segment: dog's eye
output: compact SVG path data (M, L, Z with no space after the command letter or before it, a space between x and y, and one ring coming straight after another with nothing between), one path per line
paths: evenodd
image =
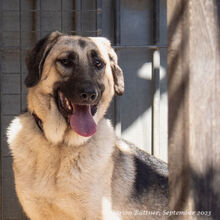
M65 67L70 67L74 64L73 63L70 59L59 59L61 60L57 60Z
M104 67L104 63L100 60L97 58L94 59L94 64L96 68L100 70L101 69Z

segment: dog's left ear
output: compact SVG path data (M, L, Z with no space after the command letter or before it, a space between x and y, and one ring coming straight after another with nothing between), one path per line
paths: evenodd
M104 49L108 51L108 54L110 62L112 72L114 80L114 88L117 95L123 95L124 91L124 81L123 72L119 66L118 63L118 58L114 50L111 46L111 44L109 40L103 37L92 37L91 39L95 40L95 41L99 46L100 44L104 46Z
M26 64L28 72L28 74L26 78L25 79L25 84L28 88L31 87L35 86L39 81L41 77L44 63L50 51L57 41L58 38L62 35L60 32L56 31L49 34L42 39L38 41L34 48L30 51L26 59Z
M123 72L119 66L118 63L117 56L114 50L112 49L114 48L111 48L109 54L109 58L111 63L111 67L113 75L114 81L114 87L116 94L121 96L122 94L123 96L124 90L124 79Z

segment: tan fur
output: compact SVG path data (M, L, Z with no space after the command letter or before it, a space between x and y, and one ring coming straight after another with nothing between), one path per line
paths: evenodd
M13 120L8 133L10 146L14 159L14 167L16 187L17 193L26 213L33 219L83 219L84 216L87 219L101 219L102 201L102 197L110 198L111 193L110 189L111 179L112 161L111 156L115 140L113 130L109 123L104 119L99 122L98 130L86 145L82 145L78 147L72 146L68 146L64 144L57 145L51 144L43 137L30 113L26 113ZM106 177L104 183L99 180L104 176Z
M114 83L109 56L110 54L117 64L117 57L110 45L110 42L104 38L90 38L90 40L96 44L102 55L106 63L106 69L103 81L105 89L98 107L98 110L94 117L97 124L97 131L91 138L87 138L77 135L67 124L57 107L52 95L53 85L61 79L54 64L55 59L71 49L81 51L74 42L79 36L67 36L63 35L58 41L51 50L45 61L42 73L41 79L36 86L30 88L28 94L28 112L17 117L13 120L8 129L8 141L13 157L13 166L15 178L16 190L19 200L26 214L33 220L109 220L138 219L138 218L126 215L120 215L115 211L124 210L130 210L136 208L150 208L147 206L139 206L128 199L133 187L135 172L133 157L133 153L129 146L122 142L117 144L116 138L112 127L109 121L103 118L105 113L114 94ZM117 169L117 159L120 151L127 155L123 165L127 171L127 175L119 170L118 173L113 170ZM31 113L36 113L43 123L43 134L39 129ZM149 219L144 216L139 219Z

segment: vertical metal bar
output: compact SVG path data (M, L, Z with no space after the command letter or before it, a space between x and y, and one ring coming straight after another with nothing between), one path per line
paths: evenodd
M120 0L115 0L115 25L114 30L115 36L115 45L120 45L121 41L120 32L121 32L120 21ZM121 127L122 127L121 123L121 119L120 102L120 98L117 96L115 96L114 101L114 121L116 134L119 136L121 136Z
M39 5L39 14L40 18L39 16L40 28L40 38L42 38L42 11L41 4L41 0L40 0Z
M152 154L155 156L159 156L160 150L160 51L158 47L157 49L153 50L152 69L153 98L152 103ZM159 44L160 40L160 0L155 0L154 2L153 17L153 25L154 29L153 34L154 40L154 44Z
M60 11L61 19L61 33L63 30L63 1L61 0L61 7Z
M2 141L0 143L0 214L0 219L3 219L3 189L2 184L3 186L2 179L3 170L2 163ZM2 43L3 25L3 9L2 5L3 1L1 0L0 1L0 34L0 48L2 52L2 47L3 47ZM0 93L0 126L0 135L1 141L2 139L2 114L1 110L2 104L2 94ZM0 69L1 79L2 77L2 59L0 59ZM2 86L2 80L0 80L0 91L3 91L1 90ZM2 58L2 53L0 53L0 58Z
M32 12L31 11L32 15L32 26L31 31L34 31L30 33L31 37L31 42L34 42L34 44L37 40L37 35L38 37L37 30L37 12L38 14L37 9L37 0L32 0L32 10L31 8Z
M19 32L20 30L19 35L19 61L20 69L19 67L20 75L20 114L22 111L22 100L23 102L22 93L22 73L23 75L22 70L22 26L21 19L22 21L21 16L22 16L21 9L21 0L19 0ZM22 220L24 219L24 214L22 210L21 209L20 214L22 216L20 216Z
M153 68L152 74L153 92L152 115L152 139L152 154L156 156L158 156L160 151L160 109L160 53L159 49L153 51L153 55L152 70Z
M101 36L102 34L102 0L97 0L96 3L96 8L97 12L96 17L96 32L97 30L96 34L97 36Z
M70 33L73 34L75 35L78 34L79 25L78 20L79 22L78 13L78 7L79 3L78 5L78 0L73 0L72 16L72 27L71 31L74 31Z
M19 31L20 29L19 38L19 56L20 70L19 68L20 72L20 112L22 112L22 33L21 35L22 31L21 16L21 0L19 0Z
M75 32L77 35L81 35L82 33L82 11L81 13L82 7L82 0L74 0L75 6L75 14L76 12L75 16L76 20L72 22L75 22Z
M120 0L115 0L115 25L114 29L115 35L115 45L120 45L121 41L121 37L120 34L121 36L120 30L121 32L120 21Z
M83 26L82 21L83 13L82 15L83 2L82 1L84 0L80 0L80 17L79 21L80 25L80 35L84 34L83 33Z
M159 44L160 40L160 0L154 0L153 3L153 27L154 25L153 32L153 40L155 44Z

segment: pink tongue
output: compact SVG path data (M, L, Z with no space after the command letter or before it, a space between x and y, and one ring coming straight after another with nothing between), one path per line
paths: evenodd
M74 105L74 109L75 113L69 116L70 124L71 128L77 133L82 136L87 137L91 136L92 135L96 132L96 124L94 120L92 114L91 116L91 111L90 106L82 105Z

